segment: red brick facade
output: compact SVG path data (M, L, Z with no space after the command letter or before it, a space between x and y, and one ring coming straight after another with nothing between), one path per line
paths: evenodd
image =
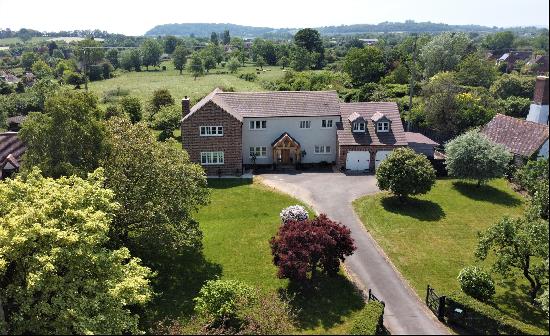
M375 169L376 159L376 152L382 150L393 150L400 147L404 147L406 146L383 145L374 146L366 145L337 145L338 150L337 157L337 166L340 170L340 168L345 168L346 163L346 159L348 151L366 151L370 152L370 164L369 169L372 173Z
M241 122L212 102L208 102L198 110L183 121L181 126L182 140L183 147L189 154L191 161L199 163L201 162L200 152L224 152L224 164L220 165L202 165L208 176L214 176L220 173L223 175L238 175L242 174L242 126ZM200 136L200 126L223 126L223 136Z

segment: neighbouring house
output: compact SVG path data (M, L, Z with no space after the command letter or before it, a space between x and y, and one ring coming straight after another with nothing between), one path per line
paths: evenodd
M227 92L216 89L192 107L187 97L182 100L182 119L181 124L182 142L192 161L202 164L208 175L240 175L244 169L255 165L280 167L300 165L335 164L341 169L374 171L393 149L408 145L396 103L391 102L377 103L341 103L335 91Z
M405 134L409 147L419 154L423 154L432 159L436 156L435 151L435 147L439 146L439 144L431 139L420 133L410 132L405 132Z
M549 117L549 78L546 76L538 76L536 79L534 96L528 115L526 119L529 121L548 125Z
M541 75L548 74L549 70L549 64L548 55L536 55L530 60L526 63L530 68L531 73L538 75Z
M21 163L22 157L26 149L25 145L23 143L17 135L17 132L7 132L3 133L0 133L0 180L10 176L19 170Z
M17 116L7 118L5 123L6 123L8 130L8 131L12 131L15 132L19 131L23 122L26 118L26 116L19 115Z
M506 63L506 72L509 73L513 70L514 70L518 61L523 61L527 62L531 57L532 55L532 51L511 51L509 52L504 54L497 60L497 64Z

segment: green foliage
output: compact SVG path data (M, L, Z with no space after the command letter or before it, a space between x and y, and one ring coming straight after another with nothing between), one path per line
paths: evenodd
M425 98L425 116L427 124L432 128L442 133L449 135L454 135L459 133L458 124L457 108L455 98L457 94L463 91L457 82L453 73L447 72L439 73L431 78L422 88L422 93Z
M527 98L531 99L533 95L535 82L535 77L525 77L515 74L502 74L493 84L490 88L491 93L498 97L502 99L506 99L511 96Z
M38 54L35 53L30 51L24 51L21 57L21 65L26 71L30 71L32 66L39 58Z
M110 222L119 205L115 203L113 191L103 188L104 179L101 169L89 175L86 180L76 177L54 179L42 177L39 170L34 169L24 180L20 177L0 182L0 284L0 296L4 305L8 334L109 334L138 333L138 317L131 309L150 301L152 294L148 279L153 275L149 269L140 265L140 260L132 257L126 248L108 250Z
M53 72L53 71L49 65L44 61L41 59L39 59L33 63L31 69L33 73L38 77L36 78L44 78L50 76L52 76Z
M483 99L475 94L469 93L460 93L455 96L455 101L457 112L457 127L459 131L466 130L471 128L486 125L494 116L496 111L484 105L488 99Z
M266 65L266 61L263 56L256 56L256 58L255 65L261 68L262 69L264 68L262 67Z
M483 46L497 54L502 53L508 51L513 47L515 36L511 31L503 31L501 32L494 33L486 36L483 42Z
M548 259L549 237L548 221L536 218L528 212L522 217L518 218L513 218L505 217L482 233L480 234L478 246L475 253L477 259L481 260L485 260L492 251L494 255L493 269L505 277L514 277L513 272L518 271L526 278L530 285L530 298L534 302L543 282L549 277L544 262Z
M130 117L130 122L135 123L141 121L142 117L142 108L140 100L136 97L125 96L121 98L119 102L124 112Z
M87 39L79 41L74 49L74 53L78 61L79 61L87 65L90 65L98 63L104 58L104 49L98 47L102 47L102 42L94 40L93 38L87 38Z
M116 70L119 66L119 53L117 49L110 49L105 53L105 57Z
M174 100L169 90L167 89L158 89L154 91L152 96L149 102L151 117L153 116L164 106L174 105Z
M258 76L254 73L243 73L239 75L239 78L246 80L244 81L254 82L257 78Z
M461 85L472 86L482 86L488 89L495 80L497 76L497 72L492 61L484 59L483 56L476 54L471 54L467 56L458 64L456 78Z
M159 42L153 39L146 39L141 46L142 64L148 69L149 66L158 66L160 63L160 57L162 54L163 49Z
M530 160L524 165L516 171L514 178L515 182L522 188L528 192L531 196L535 194L538 185L542 182L549 179L549 159L542 159L540 160Z
M428 159L424 155L416 154L411 148L398 148L391 153L380 165L376 171L377 185L382 190L388 190L404 201L410 195L426 194L435 183L435 171Z
M323 67L324 57L324 48L320 34L317 30L309 28L305 28L298 31L294 36L294 40L296 45L300 48L302 48L313 54L317 54L316 61L314 65L315 69L320 69Z
M356 48L352 48L347 54L344 61L344 71L350 75L354 84L359 86L371 82L378 82L383 74L385 69L383 55L380 49L372 46L368 46L360 49Z
M172 55L173 65L174 63L174 68L180 71L180 75L182 72L185 67L185 65L187 61L188 50L186 49L184 45L178 45L174 50Z
M424 66L425 77L431 77L439 72L446 71L453 71L469 50L471 42L468 36L464 33L449 33L451 32L438 35L421 48L420 59Z
M228 61L227 66L228 68L231 73L236 73L240 67L241 65L240 61L235 57L233 57Z
M192 217L199 207L207 203L209 194L204 173L201 167L190 162L188 155L171 140L167 142L157 142L153 135L144 123L131 124L129 120L112 118L107 121L107 151L100 164L105 168L106 186L114 191L116 196L115 200L122 205L113 222L111 233L116 242L129 247L133 252L149 256L164 252L171 255L187 251L195 251L201 248L202 234L197 223Z
M242 301L249 304L257 300L253 288L237 280L209 280L201 289L197 298L194 299L195 303L195 311L200 315L213 317L217 322L221 322L227 319L234 319L237 315L237 302Z
M476 130L472 130L465 133L448 142L445 147L446 151L446 165L449 175L460 178L477 180L479 185L489 180L503 176L509 163L512 159L512 156L503 146L492 143L488 138Z
M33 166L38 166L46 176L56 177L69 176L75 174L82 177L99 167L99 161L104 149L104 128L101 122L101 112L97 106L97 99L94 95L82 92L68 91L60 91L46 100L45 107L45 113L34 112L29 115L20 132L20 136L27 146L22 168L25 171L29 172Z
M291 90L294 91L311 91L334 90L338 90L338 91L351 86L351 81L347 74L340 73L336 73L329 71L307 71L301 72L287 71L283 78L274 82L269 83L265 83L266 88L270 90L285 91Z
M351 327L349 330L349 335L385 335L385 329L383 325L384 306L382 303L374 301L370 301L357 316L353 319Z
M141 71L142 57L140 49L128 49L121 52L120 57L120 67L130 72L133 68L136 71Z
M126 117L123 110L122 109L119 104L110 104L106 106L105 111L105 119L109 119L113 117L117 117L124 118Z
M300 47L296 47L292 49L290 55L291 59L290 60L290 65L294 71L302 71L311 69L315 67L316 60L317 54L309 52L307 49Z
M406 66L402 63L400 63L387 75L383 78L382 77L381 83L405 84L409 84L410 80L410 73L408 67Z
M152 127L157 130L166 130L170 133L177 129L179 125L181 118L181 110L175 105L163 105L159 110L152 118Z
M262 66L267 64L270 65L277 65L277 52L275 44L271 41L266 40L258 38L253 41L252 50L253 58L257 63L259 57L263 58L263 62ZM259 66L261 65L256 65Z
M198 53L194 53L191 57L189 68L189 69L193 76L196 81L196 78L203 75L204 73L204 64L202 59Z
M164 38L164 52L168 54L172 54L174 52L178 45L178 42L180 42L177 37L170 35L165 37Z
M499 105L499 109L503 114L514 117L523 119L527 117L530 108L531 100L532 99L514 96L510 96L505 99L498 99L497 104Z
M63 76L65 71L71 71L75 72L77 71L77 67L76 62L74 59L70 59L66 60L63 60L58 62L55 68L55 75L59 77Z
M494 283L490 275L482 269L476 266L467 266L461 270L458 276L458 280L461 288L463 292L481 301L485 302L491 300L495 293L495 288Z

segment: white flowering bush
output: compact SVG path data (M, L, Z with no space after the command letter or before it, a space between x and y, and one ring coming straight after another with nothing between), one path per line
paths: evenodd
M308 219L308 213L306 209L302 206L298 205L294 205L286 208L281 211L280 216L282 223L286 223L290 221L303 221Z
M462 291L467 294L479 300L484 302L488 301L492 298L495 293L495 288L494 283L489 274L482 269L478 267L474 266L468 266L460 271L458 278Z

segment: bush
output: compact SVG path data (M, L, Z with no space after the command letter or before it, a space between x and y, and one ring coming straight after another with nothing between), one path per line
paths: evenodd
M480 268L473 266L467 266L461 270L458 276L458 280L460 284L462 291L467 294L481 301L485 302L490 300L494 296L495 292L495 288L494 283L492 279L489 274Z
M155 114L159 111L161 107L170 105L174 105L174 100L169 90L165 89L158 89L153 92L152 98L149 101L151 113L151 116Z
M424 194L428 192L435 183L436 176L435 171L428 159L424 155L416 154L411 148L398 148L391 153L380 165L376 172L377 184L381 190L389 190L403 201L410 195Z
M122 108L117 104L108 104L105 111L105 118L106 120L111 118L114 117L125 117L125 114Z
M464 294L458 293L454 293L446 297L446 306L445 315L449 323L453 324L482 335L543 335L548 333L548 331L513 319L504 314L499 310ZM460 314L457 313L456 309L462 310Z
M140 100L136 97L124 97L120 99L120 104L124 112L128 114L132 123L135 123L141 121L142 117L142 109Z
M540 160L531 160L526 164L516 171L514 178L515 182L523 189L527 191L530 195L534 194L537 186L544 180L548 181L549 177L549 163L548 159L544 159Z
M157 130L171 130L171 131L175 130L178 126L181 118L181 114L180 110L177 106L173 105L162 106L157 113L152 117L152 127Z
M380 335L384 334L385 329L383 325L384 306L381 302L372 301L367 304L359 314L353 319L349 333L351 335Z
M237 315L237 310L238 304L249 304L253 302L257 299L253 290L253 288L237 280L209 280L201 289L198 296L194 300L196 304L195 311L201 316L211 317L214 321L219 323L226 320L236 319Z
M239 75L239 78L244 79L246 81L253 82L257 79L257 75L253 73L244 73Z
M290 221L303 221L308 219L308 213L306 209L302 206L298 205L293 205L295 206L290 206L286 208L281 211L280 216L282 223L286 223Z

